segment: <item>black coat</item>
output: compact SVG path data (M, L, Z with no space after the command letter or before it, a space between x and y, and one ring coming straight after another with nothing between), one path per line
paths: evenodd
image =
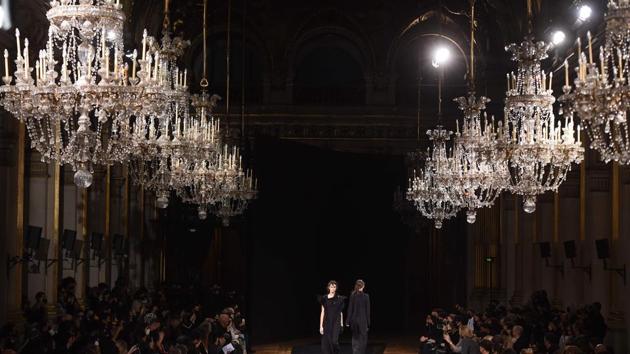
M346 323L354 330L366 331L370 326L370 302L369 295L361 291L357 291L352 293L350 297Z

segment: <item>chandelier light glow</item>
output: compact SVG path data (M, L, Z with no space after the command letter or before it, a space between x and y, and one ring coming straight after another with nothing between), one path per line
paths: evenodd
M505 150L499 143L498 137L502 129L502 124L496 130L494 120L490 120L482 114L489 99L483 96L477 97L471 92L468 96L455 99L464 115L461 133L458 122L451 156L437 173L438 182L442 185L450 187L459 197L462 208L466 208L466 216L467 222L473 224L476 220L476 213L479 208L491 207L496 199L504 189L509 178Z
M512 44L505 48L512 53L512 59L518 63L517 72L508 75L508 89L506 93L503 142L508 152L509 160L510 182L509 188L513 193L524 196L523 208L526 213L533 213L536 208L536 196L547 191L557 191L560 184L564 181L572 163L578 163L582 161L584 151L580 144L579 131L571 117L565 117L563 125L555 120L553 109L555 99L552 93L553 74L542 71L540 62L546 58L549 45L543 42L535 42L529 36L520 45Z
M477 210L484 207L491 207L496 199L504 189L509 178L505 150L498 142L499 135L502 131L502 126L499 122L499 129L495 128L494 119L489 120L485 114L486 104L491 100L483 96L477 97L474 92L475 78L474 45L475 41L475 1L471 1L470 14L470 63L468 75L469 92L467 96L454 99L463 114L461 133L458 120L451 156L447 158L446 163L440 164L441 168L436 171L436 176L438 183L453 191L457 195L462 207L466 209L466 221L471 224L475 222Z
M592 149L596 150L604 162L614 161L626 165L630 164L630 128L628 124L628 112L630 108L629 60L630 46L630 1L608 1L608 11L605 17L605 44L600 48L599 63L594 61L592 39L589 32L588 37L588 55L582 52L581 45L578 45L579 59L573 91L569 81L569 70L565 61L565 84L563 88L564 94L560 99L563 103L563 113L568 116L577 115L584 126Z
M32 145L41 155L43 161L54 161L71 166L75 172L75 185L86 189L92 183L92 172L94 165L109 165L119 162L128 162L134 147L132 135L144 127L135 125L146 117L155 117L166 110L173 92L181 93L186 90L185 75L173 76L173 70L160 62L158 50L151 54L151 48L147 48L147 37L143 41L142 59L137 60L134 53L130 64L125 62L122 30L125 17L118 1L67 0L52 1L47 17L50 22L46 47L40 51L32 68L28 39L24 39L23 49L19 30L15 31L17 45L16 72L9 73L8 54L5 50L4 84L0 89L0 104L21 121L25 123Z
M455 216L460 209L462 202L459 196L450 185L441 183L439 179L439 171L442 171L449 164L447 156L446 144L450 139L452 132L445 129L439 125L434 129L426 132L432 142L432 146L425 161L424 167L418 171L414 171L414 175L409 181L409 185L407 193L407 199L413 202L420 213L425 217L434 221L435 228L440 229L444 221Z

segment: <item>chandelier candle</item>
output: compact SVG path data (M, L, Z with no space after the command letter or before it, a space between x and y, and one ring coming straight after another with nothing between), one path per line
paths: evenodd
M24 42L25 46L24 51L24 80L28 80L30 72L29 61L29 49L28 51L29 43L28 38L25 38Z
M17 44L16 49L17 47L17 58L19 59L21 56L20 47L21 49L20 42L20 32L18 28L16 28L15 35Z
M132 56L132 78L135 79L136 79L136 66L137 54L137 50L134 49Z
M560 184L564 181L572 163L579 163L582 159L583 150L573 137L575 132L572 126L572 120L565 119L564 128L555 122L553 110L555 99L552 94L552 74L549 75L549 86L547 86L547 76L541 69L541 61L546 58L549 45L543 42L534 42L532 38L526 38L520 45L512 44L505 48L512 53L512 59L518 63L515 89L507 92L506 97L505 112L506 122L504 126L506 138L505 143L508 152L510 180L509 188L512 192L523 196L525 213L533 213L536 208L536 196L547 191L557 191Z
M8 55L9 57L8 51L6 48L4 51L4 63L5 73L5 77L9 77L8 60Z
M147 35L147 31L146 28L143 32L142 50L142 60L145 60L146 58L146 51Z
M592 38L591 33L589 30L587 33L588 44L589 58L589 64L593 64L593 59L592 42Z

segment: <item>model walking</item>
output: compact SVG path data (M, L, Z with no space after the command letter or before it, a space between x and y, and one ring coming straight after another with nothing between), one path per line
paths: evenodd
M327 286L328 294L321 297L320 331L321 336L321 344L322 354L339 354L339 344L338 340L343 324L343 316L342 312L344 307L344 297L337 295L337 283L332 279Z
M353 354L365 354L367 345L368 334L368 330L370 326L370 302L369 295L364 292L365 286L365 282L360 279L355 282L354 289L350 297L346 323L351 328L352 334L352 350Z

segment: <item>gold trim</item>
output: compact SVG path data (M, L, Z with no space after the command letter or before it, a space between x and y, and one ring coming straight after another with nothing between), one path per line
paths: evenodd
M532 242L536 243L538 240L538 221L540 213L540 209L541 205L540 200L539 198L537 201L537 207L532 216L533 218L532 235L531 233Z
M25 185L25 156L26 152L25 125L22 123L18 123L17 159L17 173L16 190L17 196L16 203L17 207L16 214L16 256L20 257L23 255L24 237L24 227L25 217L24 213ZM23 283L22 274L23 268L21 263L18 263L15 268L15 289L16 303L18 310L21 308L22 298L22 289Z
M559 205L560 201L559 190L554 194L554 208L553 212L554 216L553 225L553 242L556 243L559 241Z
M501 193L498 203L499 213L499 244L502 244L504 236L503 237L504 227L504 195L505 194Z
M123 210L121 219L123 236L126 241L126 244L128 244L129 234L129 208L130 198L129 171L128 166L124 165L122 170L124 181L123 187L122 206L122 210ZM122 263L119 267L120 271L123 272L126 278L129 279L128 266L128 257L124 257L126 258L122 258Z
M60 230L61 222L60 218L62 199L60 188L61 188L61 175L62 171L59 162L55 162L53 165L53 213L51 241L53 252L53 259L58 259L58 262L52 270L52 289L58 289L57 288L58 280L62 277L63 267L63 261L59 258L60 254ZM52 293L52 304L57 304L57 291L55 290Z
M518 200L518 196L514 194L514 240L515 244L519 244L519 233L520 235L519 228L519 216L520 212Z
M89 285L90 261L89 249L88 238L88 214L89 190L86 188L80 189L82 202L81 207L81 215L82 221L81 230L83 237L83 256L81 256L85 259L84 266L82 275L83 281L83 286L80 287L80 291L83 296L81 298L85 300L86 296L85 290Z
M122 207L123 211L122 212L121 222L122 226L123 234L125 238L129 238L129 176L128 165L124 165L122 172L124 181L123 184Z
M105 185L105 220L103 240L106 248L105 278L107 283L111 285L111 266L112 246L110 234L111 206L111 166L108 165L106 168Z
M586 238L586 184L586 157L580 166L580 174L579 197L580 198L579 205L579 239L583 242Z
M618 240L620 236L620 170L618 162L612 162L612 177L611 200L612 204L611 206L612 226L611 224L612 238L613 241Z
M145 285L145 253L142 246L142 243L144 239L144 231L145 195L144 186L141 184L139 192L139 213L140 217L139 234L139 239L141 244L139 248L140 260L140 285L143 286Z
M139 232L139 236L140 240L144 240L144 214L145 210L144 205L145 203L144 188L141 184L139 192L139 211L140 217Z

